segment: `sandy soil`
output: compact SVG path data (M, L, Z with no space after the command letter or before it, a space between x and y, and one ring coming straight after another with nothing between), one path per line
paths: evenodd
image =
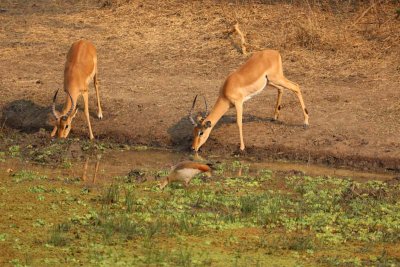
M172 1L139 1L17 1L5 0L0 3L0 97L1 124L9 128L35 133L41 128L51 129L48 120L53 92L62 87L63 71L66 54L72 42L82 38L91 40L98 48L100 89L104 119L100 121L96 118L95 93L91 84L90 103L92 127L96 138L138 144L189 149L192 127L187 116L193 97L197 94L205 94L210 105L214 103L225 77L243 63L248 56L239 53L237 36L228 34L234 22L238 21L248 44L249 53L267 48L281 50L285 73L287 78L301 85L305 101L310 114L310 127L305 130L302 126L303 117L296 97L290 91L284 94L280 122L271 122L277 91L269 87L261 94L246 103L244 107L244 135L248 154L256 157L296 160L340 166L352 166L364 169L383 169L400 172L400 62L400 40L399 21L395 14L396 6L389 4L377 5L362 15L368 7L354 5L310 7L300 5L264 4L256 2ZM239 135L235 120L235 111L231 110L220 122L203 148L202 153L230 154L238 149ZM71 136L88 137L84 116L81 112L74 121ZM58 100L61 108L62 98ZM198 110L203 108L199 103Z

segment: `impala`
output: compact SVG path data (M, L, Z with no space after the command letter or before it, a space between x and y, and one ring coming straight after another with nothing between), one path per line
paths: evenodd
M279 52L274 50L265 50L253 54L244 65L228 76L219 92L219 96L213 108L210 113L204 116L198 115L195 121L192 117L192 113L197 97L197 95L193 102L192 108L189 113L189 118L194 126L193 135L192 150L197 152L202 145L206 142L213 128L223 115L228 111L230 107L235 106L237 115L237 124L239 129L240 141L240 149L244 151L245 147L243 138L242 125L243 103L259 93L269 84L279 90L274 112L274 120L278 119L281 108L281 102L283 89L287 89L294 92L298 97L304 116L304 126L307 127L309 118L299 86L295 83L290 81L284 77L283 73L281 56Z
M84 102L84 112L89 131L90 140L94 138L89 118L88 95L88 84L93 77L94 85L96 91L98 111L97 115L100 120L103 117L100 102L97 75L97 60L96 49L94 45L88 41L81 40L72 44L67 56L64 73L64 90L67 95L64 104L62 112L56 111L55 104L58 92L57 90L53 98L52 113L56 120L55 125L51 134L52 138L56 133L58 138L66 138L70 132L72 120L77 113L78 109L75 108L79 96L82 95Z

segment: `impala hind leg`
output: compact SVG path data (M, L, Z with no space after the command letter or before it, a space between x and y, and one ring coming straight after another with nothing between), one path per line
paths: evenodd
M89 109L88 94L88 90L87 90L82 93L82 94L84 101L84 112L87 124L88 125L90 138L91 140L94 139L94 138L91 126L89 115Z
M275 84L278 89L281 86L285 88L294 92L297 96L301 105L304 117L304 125L306 128L309 124L308 120L309 120L308 110L307 110L305 106L300 88L296 83L290 81L284 77L280 77L282 78L272 80L274 85Z
M240 139L240 150L242 150L242 152L245 148L243 136L242 126L242 122L243 106L243 101L239 101L235 103L235 105L237 113L237 124L239 129Z
M98 111L97 115L99 119L102 119L103 118L101 104L100 104L99 87L97 77L97 70L93 78L95 90L96 91L96 95L97 101Z

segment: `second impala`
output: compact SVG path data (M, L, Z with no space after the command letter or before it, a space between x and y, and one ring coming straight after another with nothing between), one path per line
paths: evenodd
M304 125L308 126L309 115L304 103L300 88L297 84L286 79L283 74L282 61L280 53L274 50L265 50L253 54L248 61L237 70L229 75L226 80L220 91L219 96L211 112L205 116L197 116L196 123L191 116L194 104L189 114L189 117L194 127L193 133L194 137L192 144L192 150L197 152L202 145L206 142L214 126L227 111L230 107L235 106L237 114L237 124L239 129L240 139L240 149L244 151L245 147L243 138L242 125L243 103L259 93L269 84L278 90L278 95L274 113L274 120L278 119L281 106L282 93L283 89L287 89L293 91L298 97L304 116Z

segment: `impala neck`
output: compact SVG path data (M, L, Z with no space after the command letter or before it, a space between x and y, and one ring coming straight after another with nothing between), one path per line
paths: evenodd
M212 110L209 115L205 118L204 122L209 121L211 122L211 127L212 129L215 125L225 113L229 110L230 106L230 102L226 99L220 96L217 100Z
M65 93L65 100L62 111L61 115L62 114L66 114L70 109L72 105L71 99L70 98L66 92ZM71 95L75 105L75 110L77 106L78 95L71 93ZM72 90L70 90L70 92L75 92Z

